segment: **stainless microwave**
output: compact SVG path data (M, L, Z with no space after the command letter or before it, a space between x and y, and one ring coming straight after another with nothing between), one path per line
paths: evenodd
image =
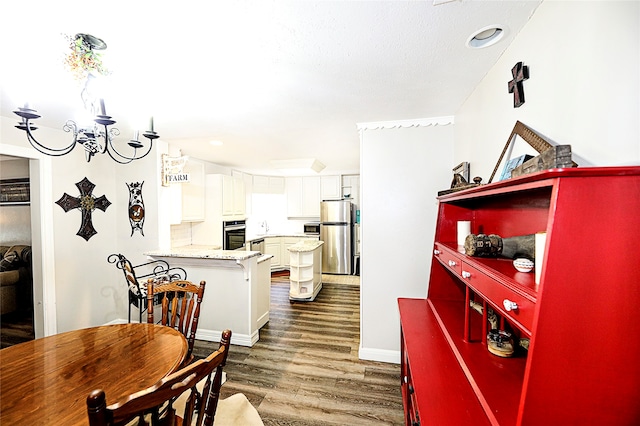
M320 226L319 222L312 222L310 223L305 223L304 226L304 234L309 235L319 235L320 233Z

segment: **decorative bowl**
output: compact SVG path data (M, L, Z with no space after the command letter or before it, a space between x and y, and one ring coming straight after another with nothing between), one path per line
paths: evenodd
M518 258L513 261L513 267L520 272L530 272L533 270L534 266L534 262L529 259L525 258Z

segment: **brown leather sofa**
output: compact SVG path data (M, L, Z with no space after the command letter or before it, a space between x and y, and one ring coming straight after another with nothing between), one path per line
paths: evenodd
M11 246L0 246L0 315L11 313L20 310L25 310L30 309L32 294L32 275L31 252L31 246L25 245L15 245Z

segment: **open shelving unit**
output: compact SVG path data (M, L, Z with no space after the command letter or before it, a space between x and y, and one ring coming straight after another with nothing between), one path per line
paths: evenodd
M640 221L636 218L640 205L640 167L553 169L445 195L440 198L427 299L400 299L402 387L406 424L481 424L504 425L579 424L633 424L640 419L640 362L639 323L634 319L640 302L638 278L640 271L640 255L636 248L640 239ZM517 272L510 259L471 257L456 243L457 221L471 221L471 233L496 234L504 238L547 232L539 284L535 282L534 273ZM512 357L502 359L487 350L487 312L490 308L498 316L499 328L512 332L516 349ZM481 314L469 306L472 301L483 307Z
M318 247L312 250L300 251L290 251L290 290L289 295L291 300L296 300L313 301L322 287L322 248L320 244Z

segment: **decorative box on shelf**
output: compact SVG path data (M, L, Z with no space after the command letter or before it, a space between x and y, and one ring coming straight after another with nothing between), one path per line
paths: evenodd
M19 179L6 179L0 180L0 205L20 205L29 204L30 200L30 182L28 178L21 178Z
M636 283L640 269L636 247L640 224L636 216L640 208L640 167L552 169L445 195L440 197L428 294L426 299L400 299L402 392L407 423L496 425L581 424L634 424L640 417L640 385L640 341L632 336L640 334L640 323L634 320L640 301ZM519 272L509 258L468 256L457 240L458 221L470 221L472 234L495 234L507 237L546 233L546 242L534 252L544 260L536 263L536 273ZM513 339L513 354L487 350L487 336L508 336Z

